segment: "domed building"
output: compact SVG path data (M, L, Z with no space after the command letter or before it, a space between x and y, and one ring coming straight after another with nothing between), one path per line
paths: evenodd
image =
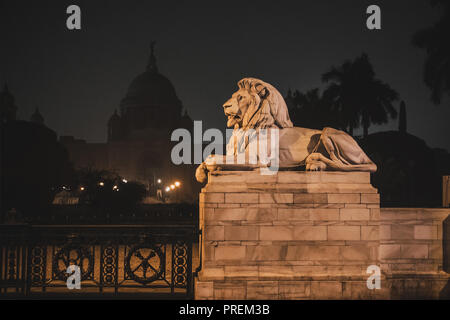
M107 123L107 143L99 144L86 143L82 140L77 140L72 137L61 137L61 141L66 145L76 166L81 167L93 167L117 172L126 179L139 181L144 183L151 189L155 187L160 178L163 184L176 180L184 180L187 188L193 176L192 166L174 166L171 160L171 149L176 142L171 142L171 132L178 128L184 128L192 132L193 124L176 93L172 82L159 72L156 62L154 47L156 43L152 42L149 60L145 70L132 80L124 97L120 102L119 112L116 108Z
M14 96L10 93L7 85L5 84L3 89L0 93L0 121L2 121L2 123L6 123L8 121L12 121L16 120L17 106L15 105L15 101Z
M154 42L152 42L149 61L145 71L132 80L127 92L120 104L120 115L115 111L108 124L108 141L115 141L125 139L141 139L161 137L179 127L182 119L182 112L183 106L176 94L175 89L170 81L166 77L159 73L156 63L156 58L154 52Z
M34 113L32 114L30 118L30 122L32 122L40 125L44 125L44 119L40 112L38 108L36 108Z

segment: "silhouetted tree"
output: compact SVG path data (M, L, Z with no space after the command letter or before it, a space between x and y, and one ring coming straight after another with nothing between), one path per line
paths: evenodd
M0 123L1 135L1 180L2 184L1 193L1 205L2 213L14 208L26 217L36 216L45 214L51 204L59 186L71 183L73 171L68 154L64 147L59 143L55 132L42 125L24 121L9 121L5 123Z
M321 94L318 88L315 88L303 93L297 90L293 93L289 90L286 100L293 123L297 126L312 128L317 129L321 129L327 126L336 127L340 127L339 115L333 107L331 101Z
M344 128L348 128L348 132L353 136L353 129L359 127L359 116L358 111L359 103L354 91L358 84L357 78L354 71L353 65L351 61L346 61L338 68L333 67L330 71L322 75L322 81L327 82L331 82L325 91L324 94L327 98L332 100L333 105L336 110L338 110L342 120L342 124Z
M405 102L403 101L402 100L400 104L399 121L399 132L406 133L407 128L406 109Z
M353 61L346 61L339 67L332 67L331 70L322 75L322 80L329 84L324 93L324 97L331 100L333 106L340 114L340 121L344 128L348 128L348 132L353 136L353 129L363 125L364 137L368 136L368 130L371 124L379 124L386 123L389 117L396 118L397 113L392 104L398 98L398 94L387 84L375 78L375 73L366 53L361 55Z
M441 206L442 176L450 171L450 155L444 150L433 150L421 139L413 135L396 131L385 131L371 134L367 137L358 141L365 152L377 165L378 169L372 176L371 182L379 190L382 206L431 207Z
M426 50L427 56L425 61L423 77L425 83L431 90L431 98L434 104L440 104L443 94L446 93L450 96L450 8L450 2L447 0L433 0L429 2L434 6L438 5L443 8L443 14L439 21L434 25L428 28L420 30L414 34L412 42L418 47Z
M115 173L105 170L99 170L91 168L81 168L76 171L77 180L74 189L78 190L79 200L79 204L84 205L88 205L101 210L113 213L122 213L126 210L135 209L145 195L146 191L145 186L140 183L132 181L127 181Z

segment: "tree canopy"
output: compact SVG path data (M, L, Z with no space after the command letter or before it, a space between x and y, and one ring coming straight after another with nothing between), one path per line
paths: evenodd
M363 54L353 60L348 60L338 67L333 67L327 72L322 75L322 80L328 85L322 94L318 88L309 90L304 93L297 90L293 93L289 90L286 100L294 125L319 129L328 126L348 131L352 136L354 128L364 127L364 137L368 136L368 128L373 124L382 124L387 122L390 118L394 119L398 116L393 104L398 98L397 92L388 85L375 77L375 73L367 55Z
M364 137L368 136L368 130L371 124L382 124L388 122L389 118L396 119L397 113L392 103L398 99L398 93L387 84L375 77L375 73L367 55L364 53L352 61L346 61L339 67L333 67L327 72L322 75L322 80L329 85L324 92L324 96L331 100L334 108L339 112L342 125L347 128L351 135L353 133L353 129L362 126L364 131Z
M423 78L426 85L431 91L431 100L436 104L440 104L445 93L450 97L450 8L450 2L446 0L435 0L430 1L432 5L441 7L443 13L440 19L434 25L416 32L413 37L412 42L415 46L426 50L426 57L424 65Z

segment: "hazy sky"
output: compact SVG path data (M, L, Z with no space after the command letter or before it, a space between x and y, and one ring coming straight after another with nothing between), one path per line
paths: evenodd
M431 105L429 92L421 79L425 52L411 45L411 36L417 30L430 25L439 17L439 11L430 7L427 0L395 0L373 1L356 0L272 1L138 1L17 1L1 0L0 5L0 83L7 82L16 99L20 119L28 119L37 105L42 112L47 125L61 135L74 135L92 142L106 141L106 122L123 97L132 79L144 70L148 60L150 40L157 40L156 53L159 70L172 81L179 97L194 120L203 120L206 127L224 128L226 122L221 105L236 88L236 81L247 76L258 77L272 84L285 94L288 88L306 90L321 85L320 76L332 66L367 52L378 77L392 86L406 102L409 132L422 138L432 147L450 148L449 132L450 102L447 98L441 106ZM71 4L78 4L82 11L82 31L69 31L66 27L66 7ZM378 4L382 11L382 31L368 31L365 25L368 4ZM381 127L371 127L370 132L397 128L397 120Z

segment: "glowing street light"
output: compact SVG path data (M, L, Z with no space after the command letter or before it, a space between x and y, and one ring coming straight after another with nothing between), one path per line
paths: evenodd
M171 190L170 187L166 187L165 191L168 192Z
M158 179L157 182L158 184L162 182L161 179Z
M170 187L172 190L175 189L175 185L173 183Z
M126 179L122 179L122 182L127 183L128 181Z
M104 186L104 182L99 182L99 186Z
M113 190L118 190L118 186L116 185L114 185L113 188Z
M81 186L83 187L80 187L80 190L83 191L85 190L85 187Z
M180 186L180 182L178 181L177 181L174 183L176 187L179 187Z

